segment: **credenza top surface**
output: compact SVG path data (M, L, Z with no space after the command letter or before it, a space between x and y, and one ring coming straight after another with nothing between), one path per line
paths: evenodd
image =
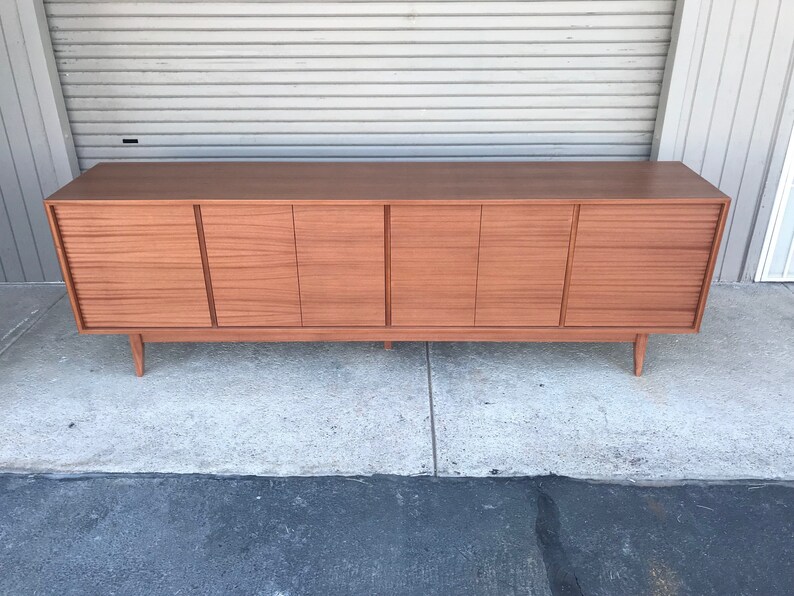
M52 195L50 200L182 200L373 201L451 200L456 201L540 200L691 199L728 199L722 192L679 162L279 162L115 162L98 164Z

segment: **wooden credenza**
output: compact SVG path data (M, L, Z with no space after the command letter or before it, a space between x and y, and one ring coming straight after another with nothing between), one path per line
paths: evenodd
M129 335L138 376L143 374L145 342L210 341L384 341L388 348L393 341L582 341L634 342L635 374L641 373L648 333L696 333L699 329L730 199L679 162L555 163L213 163L109 163L96 166L46 200L46 208L79 332Z

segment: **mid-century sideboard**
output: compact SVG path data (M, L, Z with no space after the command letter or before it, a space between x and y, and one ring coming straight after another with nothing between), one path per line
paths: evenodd
M571 341L634 342L635 374L641 373L649 333L694 333L699 330L730 198L678 162L503 163L159 163L108 163L97 165L47 199L45 205L79 332L129 335L137 375L143 375L145 342L224 341L383 341L388 349L393 341Z

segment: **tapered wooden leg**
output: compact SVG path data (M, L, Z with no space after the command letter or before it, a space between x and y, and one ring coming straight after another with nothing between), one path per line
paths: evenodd
M385 341L384 344L384 349L389 350L391 350L393 347L392 341Z
M637 334L634 343L634 370L635 376L641 376L645 357L648 339L648 334Z
M142 377L144 373L145 346L141 334L130 334L129 338L132 354L135 366L136 374L138 377Z

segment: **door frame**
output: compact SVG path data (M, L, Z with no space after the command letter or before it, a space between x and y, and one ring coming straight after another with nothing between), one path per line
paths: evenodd
M757 270L754 278L755 282L793 282L794 278L794 239L792 241L788 262L789 266L784 268L783 277L770 277L769 271L774 253L780 239L780 232L787 209L794 209L794 204L791 200L794 193L792 189L794 185L794 128L790 133L783 167L776 192ZM792 271L788 277L784 274L788 270Z

